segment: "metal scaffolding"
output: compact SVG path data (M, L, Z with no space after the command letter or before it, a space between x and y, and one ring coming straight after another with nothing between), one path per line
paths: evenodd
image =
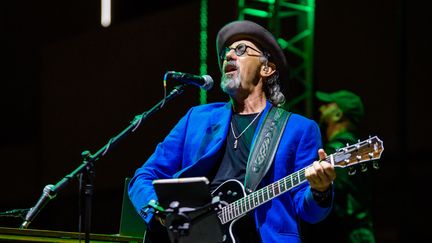
M207 74L207 70L208 48L207 49L208 41L207 43L208 35L208 0L201 0L200 7L200 34L199 32L200 40L200 75L204 75ZM207 94L206 90L202 89L200 89L200 104L206 104L207 102Z
M301 113L309 117L313 117L313 49L314 27L315 0L238 0L238 19L242 20L246 19L254 21L267 27L274 35L285 52L287 58L290 71L289 76L290 85L281 84L289 88L288 93L295 93L295 96L289 97L286 106L290 110Z

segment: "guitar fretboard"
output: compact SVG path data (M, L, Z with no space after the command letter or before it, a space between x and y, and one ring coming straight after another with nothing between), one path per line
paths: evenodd
M299 185L307 180L305 176L305 171L310 165L283 178L246 196L233 202L220 210L218 216L223 225L241 216L263 204ZM369 161L379 159L384 148L381 140L376 136L368 139L340 149L335 153L328 156L322 160L329 162L335 167L345 168L348 167Z
M305 172L306 167L285 177L242 198L238 200L233 202L219 211L218 216L222 223L223 224L227 223L243 215L261 205L284 193L306 181Z

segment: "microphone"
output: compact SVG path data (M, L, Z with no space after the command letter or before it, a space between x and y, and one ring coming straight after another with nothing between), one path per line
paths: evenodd
M213 86L213 80L210 75L206 75L200 76L191 74L172 71L168 71L165 75L165 79L166 81L170 81L172 80L177 81L181 83L194 85L199 87L205 90L210 90Z
M42 194L35 206L31 208L28 212L25 217L25 221L22 224L20 228L25 230L28 226L33 220L37 215L42 208L47 204L49 200L55 197L55 194L53 194L55 186L50 184L45 186Z

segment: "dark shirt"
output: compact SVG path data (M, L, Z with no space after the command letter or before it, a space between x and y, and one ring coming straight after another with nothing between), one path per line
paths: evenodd
M224 182L230 179L235 179L244 184L247 163L254 134L261 114L258 113L245 115L233 114L232 119L232 132L231 127L227 137L224 154L222 160L214 178L211 183L211 191L215 190L220 185ZM244 216L235 222L233 226L233 231L236 238L236 242L246 243L260 242L260 238L256 230L255 222L253 216L253 212ZM235 138L233 134L233 130L238 140L237 148L234 148ZM244 132L239 138L238 136L244 131Z
M224 154L219 167L214 178L211 183L211 189L212 191L224 182L230 179L235 179L244 184L247 163L253 137L258 123L259 117L256 120L257 113L245 115L233 114L232 119L232 123L234 132L237 137L254 119L256 119L238 139L238 144L236 150L234 147L235 139L231 127L227 137Z

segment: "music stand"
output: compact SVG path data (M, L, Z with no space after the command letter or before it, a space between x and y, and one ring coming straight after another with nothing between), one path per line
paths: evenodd
M189 177L191 178L168 179L162 179L153 181L153 185L158 199L158 204L166 210L162 214L166 215L166 227L171 243L177 243L210 242L222 242L224 238L224 233L217 215L217 210L221 208L218 198L212 198L209 188L209 181L204 177Z

